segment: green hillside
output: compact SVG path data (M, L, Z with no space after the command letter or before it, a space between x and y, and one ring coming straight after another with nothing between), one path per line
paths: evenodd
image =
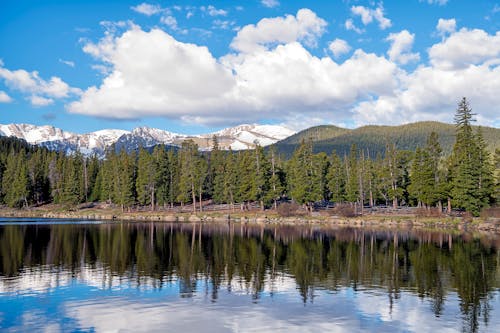
M313 140L314 152L325 152L329 154L334 150L341 155L348 153L352 144L356 144L360 148L368 149L371 156L384 152L386 144L391 143L395 143L398 149L414 151L418 146L423 147L430 133L434 131L439 134L439 140L445 154L450 153L455 139L455 125L437 122L427 121L395 126L374 126L376 125L365 126L355 129L345 129L334 126L318 126L307 129L298 133L293 136L279 142L274 145L277 151L287 156L291 155L299 143L303 140ZM490 152L496 148L500 148L500 129L488 127L481 127Z
M351 131L350 129L342 128L332 125L321 125L319 126L311 127L295 134L279 142L281 143L279 144L290 145L300 144L303 139L306 140L312 139L315 142L331 139L338 136L345 134Z

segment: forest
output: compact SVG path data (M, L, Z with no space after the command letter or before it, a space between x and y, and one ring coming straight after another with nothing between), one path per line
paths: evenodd
M448 156L444 155L435 131L429 135L425 144L414 151L398 150L393 142L387 141L383 152L372 153L369 148L352 145L349 153L315 152L313 140L302 140L289 159L272 148L266 150L258 146L252 150L234 152L221 150L214 136L211 152L200 152L193 141L185 141L178 150L159 146L130 153L110 149L103 160L95 156L86 157L79 153L69 155L30 145L23 141L12 138L0 138L0 175L1 187L0 202L10 207L23 208L53 203L70 207L87 202L107 202L128 210L142 205L154 210L164 207L191 204L194 212L202 209L202 202L237 204L243 211L251 203L256 203L263 209L276 209L281 202L292 201L312 211L316 202L328 202L367 206L379 205L433 207L443 210L460 209L478 216L482 210L500 201L499 184L500 152L498 148L492 157L480 129L473 128L474 115L467 101L464 97L458 105L455 116L456 133L452 152Z

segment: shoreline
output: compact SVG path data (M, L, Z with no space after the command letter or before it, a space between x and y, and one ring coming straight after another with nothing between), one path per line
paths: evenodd
M377 228L381 227L392 229L397 228L436 229L465 232L483 232L500 234L500 218L490 218L485 220L481 218L475 218L469 221L459 217L420 217L413 215L367 215L355 217L343 217L323 215L300 215L288 217L281 217L273 211L235 212L220 212L174 213L162 211L125 212L109 209L82 209L74 210L20 209L0 208L0 218L40 218L63 219L99 220L109 221L146 222L191 223L240 223L290 225L317 225L366 228Z

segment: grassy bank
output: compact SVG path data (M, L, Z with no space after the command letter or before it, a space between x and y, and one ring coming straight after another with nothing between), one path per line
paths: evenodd
M485 218L437 217L423 217L410 214L370 214L353 217L343 217L331 215L324 212L316 212L310 215L302 214L286 217L280 216L275 210L257 211L217 211L190 213L179 213L163 211L138 211L124 212L120 209L110 207L104 208L66 207L54 205L47 205L39 207L24 209L14 209L0 206L0 216L5 217L49 218L62 219L76 219L122 221L150 221L188 223L196 222L211 223L225 223L229 222L242 223L285 224L293 225L306 224L317 224L362 227L421 228L452 229L463 231L483 231L500 233L500 218Z

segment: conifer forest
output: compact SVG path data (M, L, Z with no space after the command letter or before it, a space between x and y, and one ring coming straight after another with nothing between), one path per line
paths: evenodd
M348 154L339 154L335 151L314 153L312 140L303 140L288 159L271 147L265 149L259 146L252 150L230 151L219 149L217 137L213 138L211 152L201 152L193 141L187 140L178 148L158 146L129 153L110 149L104 158L86 157L79 153L69 155L35 146L14 138L0 138L0 177L1 189L0 202L10 207L23 208L51 203L72 206L87 202L106 202L128 210L138 207L147 207L152 210L190 204L194 212L202 209L201 202L222 203L232 205L244 210L250 202L264 209L274 209L282 202L290 200L312 211L316 203L322 202L355 204L361 206L385 205L395 207L401 206L436 207L442 210L459 209L477 216L481 210L498 202L500 198L499 185L500 151L490 154L480 129L473 128L474 115L467 101L464 97L458 105L455 116L456 134L452 152L446 155L440 146L438 134L433 132L427 139L426 144L414 151L398 150L393 142L387 142L384 152L374 154L368 149L352 145Z

